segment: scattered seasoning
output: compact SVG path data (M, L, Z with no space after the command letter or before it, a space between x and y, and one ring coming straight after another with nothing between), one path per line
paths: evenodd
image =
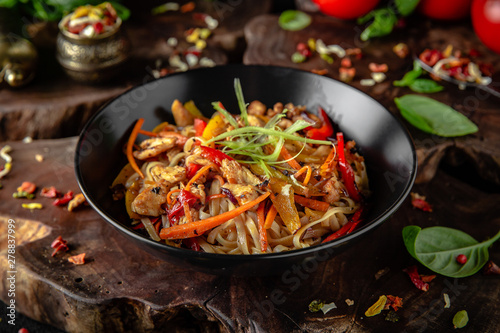
M362 86L374 86L376 82L374 81L376 80L370 79L363 79L359 81Z
M28 329L24 328L22 328L18 330L18 333L29 333Z
M356 72L356 69L352 67L352 68L339 67L339 79L344 82L351 82L355 76Z
M345 301L348 306L350 306L354 305L354 301L350 299L346 299Z
M369 68L371 72L378 73L384 73L388 71L388 65L386 64L381 64L373 63L373 62L369 64Z
M420 275L421 278L423 282L428 282L426 283L430 282L436 278L436 275Z
M497 265L491 260L489 260L485 265L483 270L483 274L488 275L500 275L500 267Z
M411 192L410 194L411 196L411 202L412 206L423 211L428 212L432 212L432 206L426 201L426 197L421 195L420 194Z
M26 144L32 143L33 139L29 136L28 136L24 138L23 138L22 142Z
M311 72L315 74L322 75L327 75L328 73L328 69L312 69Z
M407 268L403 269L404 272L408 274L411 280L415 286L419 289L423 291L428 291L429 289L429 284L423 281L418 273L416 264Z
M438 81L440 80L439 76L447 76L463 82L473 82L484 85L487 85L491 83L492 67L491 65L473 61L474 55L477 55L477 52L471 51L468 56L463 56L460 50L453 51L453 46L449 44L443 52L436 49L426 49L420 53L419 58L423 63L431 67L434 76L432 76L434 80Z
M325 304L321 307L321 311L325 314L327 314L330 310L335 309L337 308L336 304L334 302L330 302L332 303Z
M324 306L324 302L318 299L319 300L314 300L310 303L308 307L310 312L316 312L320 311L323 306Z
M392 307L394 311L396 311L403 306L403 302L402 298L398 297L399 296L386 295L387 299L385 306L384 305L384 310L388 310Z
M44 158L44 156L40 154L36 154L35 156L35 160L38 162L43 162Z
M62 236L58 236L51 244L51 248L55 249L54 250L51 256L55 256L57 252L62 251L68 251L69 249L67 245L67 241L62 238Z
M464 265L467 261L467 256L463 254L459 254L456 258L457 263L461 265Z
M41 203L31 203L27 204L23 203L22 206L22 208L33 210L34 209L42 209L43 207Z
M152 14L155 15L161 14L170 11L177 11L180 9L180 5L176 2L168 2L166 3L161 5L153 8L151 11Z
M71 212L83 204L86 203L86 199L82 193L78 193L71 201L69 201L67 209Z
M35 198L35 195L31 193L29 193L25 191L17 191L19 192L14 192L12 195L13 198L24 198L29 199L31 200Z
M386 267L382 269L377 272L374 276L375 280L376 280L380 279L383 275L387 274L390 270L390 268L388 267Z
M32 182L24 181L17 189L18 192L26 192L30 194L33 194L36 190L37 186Z
M55 206L62 206L66 204L72 200L73 198L73 193L72 191L68 191L62 198L57 198L59 199L54 200L52 204Z
M280 15L278 21L279 26L284 30L295 31L301 30L310 25L311 21L311 16L299 10L284 10Z
M460 328L462 328L466 326L469 320L467 311L465 310L461 310L456 313L453 319L453 324L455 329Z
M185 4L180 7L180 12L183 13L192 12L195 8L195 3L191 1Z
M385 316L385 320L388 321L392 322L394 323L399 321L399 316L395 311L391 311Z
M450 298L448 294L446 293L443 294L444 301L445 303L444 308L450 308L451 303L450 302Z
M385 307L387 301L387 297L385 295L381 295L378 300L365 312L365 316L369 317L377 315L381 313L381 312Z
M399 58L403 59L407 57L409 53L409 49L407 45L404 43L398 43L393 47L393 51Z
M386 78L386 74L385 74L382 72L372 72L371 75L372 79L377 83L383 82Z
M83 265L85 262L85 257L86 253L80 253L82 254L75 255L68 258L68 261L76 265Z
M43 187L40 193L41 196L49 198L57 198L61 196L61 194L58 190L57 192L56 188L53 186L49 187Z

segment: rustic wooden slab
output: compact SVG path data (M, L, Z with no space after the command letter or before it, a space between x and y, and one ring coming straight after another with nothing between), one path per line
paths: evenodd
M182 44L185 37L185 31L194 27L205 26L202 21L193 18L193 12L184 14L172 13L156 16L151 15L152 8L163 3L159 1L146 4L139 2L131 2L132 17L122 25L132 43L132 51L129 62L118 76L109 82L92 85L86 85L73 81L67 77L55 59L55 37L58 31L52 24L40 24L24 27L34 35L34 43L39 47L40 59L35 81L21 89L12 90L6 89L0 90L0 141L19 140L27 136L34 138L53 138L73 136L78 134L86 121L106 102L134 86L153 79L153 72L159 60L161 68L167 67L169 56L175 52L186 49L189 45L185 42L175 49L167 44L169 37L176 37ZM269 12L271 5L271 0L260 0L256 2L218 2L197 1L196 13L208 13L219 21L219 27L213 31L213 36L209 38L207 48L203 51L202 56L209 58L218 65L225 64L230 60L241 62L243 38L243 28L246 22L255 16Z
M262 15L250 21L245 28L245 35L248 45L244 55L244 64L261 64L291 67L309 71L315 69L327 69L330 77L339 79L340 60L335 57L334 64L328 64L317 55L304 63L296 64L290 60L298 42L307 42L308 38L322 39L326 45L337 44L346 49L358 47L363 51L363 59L353 60L353 65L356 69L356 77L349 84L373 97L398 117L408 128L416 144L420 170L417 182L429 181L434 175L444 157L456 163L470 160L484 178L500 185L500 133L498 129L500 125L500 100L479 90L470 89L463 91L451 84L443 83L445 89L441 92L430 96L455 108L476 123L480 129L478 133L455 139L450 139L429 135L414 128L401 118L393 101L395 97L413 92L407 88L392 87L392 82L401 78L412 66L412 53L418 54L426 48L435 48L443 50L449 44L465 52L475 48L482 54L481 58L484 62L492 64L498 74L500 70L500 57L486 48L475 35L470 25L462 23L454 24L441 24L429 21L417 16L409 19L406 28L394 31L389 37L375 39L368 42L360 42L359 37L363 27L355 23L338 20L318 14L314 14L312 24L303 30L292 32L281 29L278 24L278 15ZM359 81L370 77L368 66L371 62L388 64L389 70L386 81L371 87L362 86ZM406 43L410 48L410 56L405 59L399 59L392 50L393 46L401 42ZM500 77L497 73L494 77L495 85L500 86Z
M11 173L2 180L3 188L0 192L0 299L8 303L6 236L7 220L14 219L16 227L16 309L30 317L70 332L146 332L185 331L189 328L212 332L420 332L424 331L455 332L451 323L454 313L465 308L471 317L466 332L496 332L500 319L499 303L500 287L498 276L485 276L480 273L468 278L455 280L439 276L432 282L428 293L416 289L402 269L416 263L405 250L401 236L402 227L412 224L423 226L442 225L461 229L481 240L496 233L500 227L500 191L486 193L441 172L431 182L415 186L414 191L427 196L435 211L431 213L414 210L407 199L398 212L366 239L340 255L292 267L279 276L258 278L242 278L207 275L169 264L129 244L125 238L88 207L72 212L51 205L51 200L38 196L34 201L43 203L44 209L30 211L20 207L28 199L15 199L10 196L24 180L34 181L40 188L53 185L61 191L78 191L73 169L73 156L76 139L40 140L29 144L10 142L14 161ZM383 293L403 297L404 306L397 313L400 319L396 324L383 319L388 312L367 319L364 313ZM338 306L326 314L308 312L308 305L316 298ZM59 234L68 241L69 251L52 257L51 243ZM77 266L67 261L68 256L86 252L87 264ZM491 259L500 262L499 243L490 248ZM443 293L450 295L452 307L444 309ZM44 162L35 162L35 153L44 155ZM420 274L430 273L419 265ZM352 306L347 305L346 299L354 301ZM382 269L386 273L376 278Z

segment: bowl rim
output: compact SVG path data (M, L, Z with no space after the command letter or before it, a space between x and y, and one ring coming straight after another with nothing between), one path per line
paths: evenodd
M274 253L250 254L225 254L201 252L188 249L174 247L151 239L136 232L124 225L113 217L108 215L89 198L91 197L81 176L79 160L80 156L80 148L84 140L87 130L106 108L118 99L134 90L156 81L165 80L188 72L178 72L156 79L133 86L105 103L87 122L79 134L74 156L75 173L79 187L90 205L103 219L128 236L141 243L169 252L174 255L217 259L234 262L239 262L243 259L247 261L282 259L311 254L324 250L338 247L355 239L363 237L373 229L379 226L396 212L409 194L416 178L418 165L415 144L407 128L393 113L371 96L360 90L345 83L330 77L323 76L304 70L284 66L268 65L227 64L211 67L195 68L188 71L195 74L199 71L215 70L219 68L258 68L262 70L269 69L278 69L293 72L299 72L305 75L315 75L327 80L331 80L370 99L377 104L399 124L404 135L410 144L412 161L409 179L404 189L395 201L382 213L367 224L363 225L352 233L326 243L317 244L309 247Z

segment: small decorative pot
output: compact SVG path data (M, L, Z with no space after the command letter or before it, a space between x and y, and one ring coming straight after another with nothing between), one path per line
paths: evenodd
M63 28L69 17L68 15L59 22L59 33L57 39L57 59L68 75L77 81L88 83L102 82L111 79L127 59L130 51L130 43L128 39L120 28L122 20L118 18L112 30L106 32L92 37L87 37L72 33Z

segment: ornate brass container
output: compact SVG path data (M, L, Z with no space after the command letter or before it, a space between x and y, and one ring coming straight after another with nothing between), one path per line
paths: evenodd
M30 41L19 37L13 34L7 35L9 36L0 35L0 87L5 86L5 82L9 87L19 87L23 86L31 81L35 75L38 54L36 49Z
M57 59L68 75L72 78L80 82L91 83L106 81L113 77L119 70L128 57L130 49L130 43L128 39L121 29L121 20L119 17L113 29L105 33L92 37L86 37L71 33L63 28L64 24L69 17L64 17L59 24L59 33L57 39Z

